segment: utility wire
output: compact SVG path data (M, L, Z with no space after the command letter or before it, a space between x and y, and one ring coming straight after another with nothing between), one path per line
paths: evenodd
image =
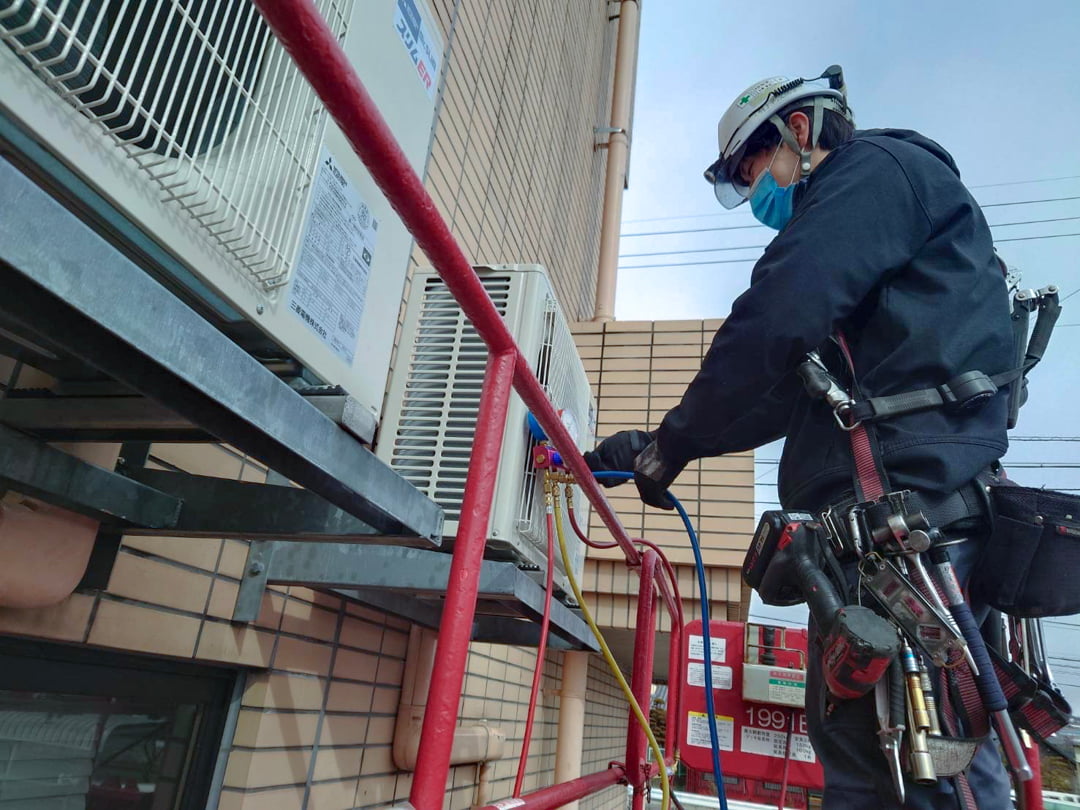
M695 262L669 263L664 262L649 264L619 265L620 270L684 267L689 266L707 266L723 264L756 263L757 258L749 258L745 259L729 259ZM1071 237L1080 237L1080 232L1073 233L1041 235L1037 236L994 239L995 244L1010 242ZM1079 289L1060 300L1066 300L1076 294ZM669 255L665 253L660 255Z
M648 222L692 219L727 216L742 214L747 212L735 210L737 211L719 212L704 214L695 214L642 218L624 220L622 224L631 224ZM1067 175L1058 177L979 184L967 186L969 190L977 189L1052 182L1073 179L1080 179L1080 175Z
M669 255L678 255L696 253L713 253L739 250L764 249L768 245L747 245L745 246L732 246L713 248L686 250L676 250L626 254L620 254L620 259ZM1080 216L1063 217L991 224L990 228L1038 224L1080 220ZM997 241L1010 241L1002 239Z
M620 237L625 238L664 235L671 235L717 231L740 230L766 227L758 223L744 225L716 226L703 228L683 229L664 231L622 233ZM1080 200L1080 195L1070 196L1046 198L1040 199L980 204L981 209L1000 207L1007 207L1065 201Z

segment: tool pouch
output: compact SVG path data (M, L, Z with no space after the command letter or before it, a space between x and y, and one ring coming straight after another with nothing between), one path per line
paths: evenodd
M1080 497L1055 491L1025 487L1002 481L989 487L991 507L992 529L980 561L971 578L970 589L973 600L984 602L1009 615L1024 618L1071 615L1080 612L1080 590L1075 586L1080 571Z

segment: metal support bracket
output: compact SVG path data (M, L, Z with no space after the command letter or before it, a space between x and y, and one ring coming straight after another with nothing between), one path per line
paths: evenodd
M347 544L306 544L282 540L252 546L234 614L235 621L254 621L266 584L292 584L331 590L375 608L391 612L430 627L437 627L449 580L452 556L441 552L389 546L355 546ZM477 617L473 630L474 639L495 643L526 644L539 642L538 620L542 614L544 590L511 562L483 561L480 577ZM590 629L576 612L554 599L551 608L551 633L572 649L598 649Z
M114 472L98 467L0 424L0 486L37 498L110 525L134 525L157 529L174 526L181 509L180 499Z
M440 542L443 518L441 508L390 468L287 385L10 164L0 160L0 283L6 293L0 297L0 315L28 335L47 335L51 344L196 424L220 441L227 442L387 535L424 537Z
M215 438L204 429L159 403L140 396L128 395L83 395L67 396L36 392L28 394L16 390L0 401L0 422L48 441L117 441L212 442ZM353 398L343 394L301 394L308 403L360 440L370 444L373 439L376 426L375 418Z

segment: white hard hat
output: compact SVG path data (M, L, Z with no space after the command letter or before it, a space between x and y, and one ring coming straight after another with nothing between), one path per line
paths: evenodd
M719 158L705 170L705 178L714 188L718 201L726 208L734 208L746 201L750 190L737 173L746 145L752 134L768 121L777 128L783 139L794 151L802 156L804 173L809 171L809 151L802 149L779 115L781 111L794 106L815 107L814 126L810 149L817 145L823 121L822 111L827 108L838 112L849 121L853 120L846 102L846 92L840 67L833 65L815 79L773 77L756 82L740 94L725 112L718 125ZM800 105L795 103L803 100L807 103Z

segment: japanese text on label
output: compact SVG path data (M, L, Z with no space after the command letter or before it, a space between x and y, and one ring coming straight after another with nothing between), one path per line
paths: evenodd
M372 263L378 224L355 188L323 146L313 186L310 207L288 301L288 308L341 359L351 365L354 359Z
M726 639L722 638L710 637L710 643L711 655L709 660L713 663L721 663L726 661ZM704 640L702 635L691 635L689 641L689 659L703 661L704 659Z
M699 712L689 712L687 726L687 745L691 746L711 748L711 741L707 715ZM717 724L718 740L720 750L727 751L733 751L734 729L734 718L717 715L715 719Z
M731 667L719 665L712 665L712 689L717 690L728 690L732 689L733 671ZM687 681L689 685L698 686L705 686L705 670L704 663L690 662L687 667Z
M740 750L745 753L757 754L782 759L786 758L787 732L743 726L741 730ZM800 734L793 734L791 742L791 758L796 761L811 763L815 762L815 756L808 737Z

